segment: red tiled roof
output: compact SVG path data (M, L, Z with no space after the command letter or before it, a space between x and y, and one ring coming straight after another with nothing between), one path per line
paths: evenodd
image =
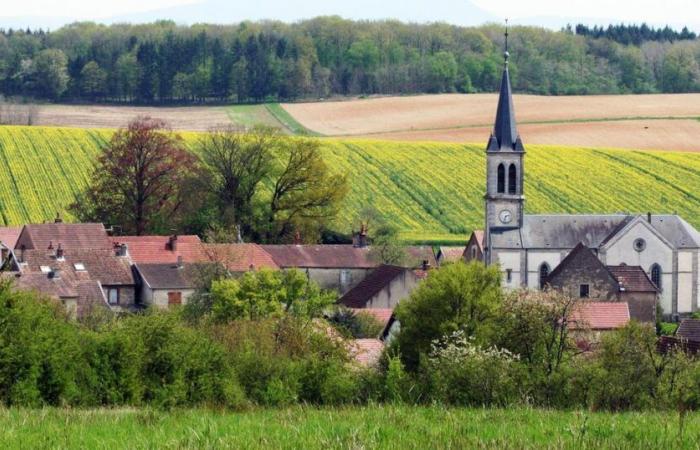
M640 266L631 266L622 265L618 266L606 266L620 286L620 289L629 292L657 292L658 290L646 273Z
M607 330L620 328L626 325L630 320L629 308L627 302L600 302L582 301L576 304L569 320L571 322L571 329L584 328L588 328L592 330Z
M5 245L11 249L14 249L18 238L22 230L22 227L0 227L0 241Z
M352 356L360 365L368 367L374 366L378 363L384 348L384 345L382 341L378 339L356 339L351 342L351 348L350 352Z
M127 244L130 257L136 263L177 263L178 256L182 256L183 262L204 262L208 260L206 253L198 236L194 235L181 235L177 237L176 250L170 250L169 244L170 236L121 236L112 238L114 242Z
M367 314L375 318L385 328L393 314L393 309L385 308L350 308L356 314Z
M443 246L438 250L442 260L446 262L455 262L461 260L464 254L465 247L449 247Z
M273 259L260 245L254 244L202 244L209 259L213 262L217 262L222 264L231 272L245 272L251 270L257 270L262 268L266 268L275 270L280 268Z
M101 223L76 223L72 224L64 223L48 223L46 224L29 224L24 226L16 242L15 249L24 244L27 249L36 249L45 250L52 244L54 248L60 243L64 249L93 249L97 248L108 249L112 249L112 243L104 227Z
M360 248L349 245L261 245L262 249L270 255L275 263L281 268L360 268L367 269L377 267L377 263L371 260L368 255L369 247Z
M127 258L116 256L113 249L65 249L63 260L56 259L54 251L40 250L26 250L21 268L22 273L41 273L41 267L45 266L51 269L61 269L60 276L75 280L90 280L98 281L103 285L131 285L135 284L130 264ZM84 265L84 270L79 270L74 266L79 263Z
M359 283L339 299L337 302L351 308L365 308L367 302L400 275L406 272L410 272L407 268L389 265L381 265L369 274Z

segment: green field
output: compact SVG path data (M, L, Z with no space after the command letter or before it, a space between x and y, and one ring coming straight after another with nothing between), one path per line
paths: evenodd
M306 128L302 125L277 103L269 103L265 104L253 104L233 105L226 107L226 111L229 118L234 125L249 128L259 125L266 126L279 129L286 134L299 135L318 135L318 134Z
M444 143L412 143L322 138L325 159L332 168L349 176L352 189L336 226L342 232L357 226L356 216L367 205L373 205L401 230L406 240L428 242L463 242L472 229L482 227L485 157L483 144L463 145ZM679 213L695 226L700 228L700 153L646 152L542 146L528 146L526 161L526 210L531 213L638 212ZM92 162L110 135L110 131L43 127L0 127L0 223L11 225L51 220L60 212L70 220L66 208L87 184ZM194 142L197 136L193 133L184 133L187 142Z
M370 406L339 409L317 409L306 407L276 410L260 410L242 413L227 413L204 410L179 410L167 412L154 410L122 409L83 410L55 409L31 410L0 410L0 439L4 449L83 448L128 448L133 449L168 448L325 449L361 449L390 448L394 449L541 448L691 449L700 447L700 414L688 415L681 435L677 414L656 412L611 414L603 413L549 411L518 408L504 410L484 409L445 409L438 407Z

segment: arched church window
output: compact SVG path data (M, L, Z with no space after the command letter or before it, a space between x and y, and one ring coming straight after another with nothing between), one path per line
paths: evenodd
M505 193L505 168L503 164L499 164L497 171L497 192L500 193Z
M662 288L661 281L662 283L662 272L661 267L657 264L653 264L650 271L651 276L651 280L656 286L659 290Z
M508 193L511 194L516 194L517 186L517 170L515 164L511 164L509 168L508 181Z
M550 268L548 264L545 262L540 265L539 272L539 287L540 289L544 289L546 281L547 278L550 272Z

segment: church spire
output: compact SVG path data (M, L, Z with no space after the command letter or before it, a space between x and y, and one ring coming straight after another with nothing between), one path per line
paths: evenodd
M494 129L490 139L487 150L492 151L507 149L518 151L523 151L523 147L518 135L512 97L512 90L509 76L508 65L509 54L508 49L508 28L506 19L504 62L504 66L499 93L499 98Z

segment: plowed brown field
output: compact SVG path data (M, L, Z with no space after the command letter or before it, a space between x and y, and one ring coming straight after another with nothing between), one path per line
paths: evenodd
M700 120L700 94L665 94L655 95L547 97L517 94L514 98L515 108L521 134L526 143L541 144L700 151ZM418 141L485 142L488 137L494 117L497 101L497 94L477 94L469 95L446 94L409 97L392 97L334 102L288 104L282 105L295 119L307 128L326 135L371 136L375 138Z

